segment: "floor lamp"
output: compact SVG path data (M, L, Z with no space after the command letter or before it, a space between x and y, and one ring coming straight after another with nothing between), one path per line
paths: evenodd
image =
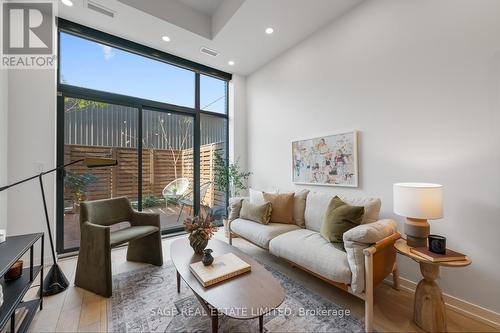
M43 283L43 295L46 296L53 295L62 292L68 287L69 283L57 263L56 258L54 244L50 226L50 222L47 207L43 183L43 176L50 173L60 170L64 170L65 167L82 162L87 168L94 168L114 166L118 164L116 159L101 158L87 157L82 159L76 160L41 173L6 186L0 187L0 192L25 182L38 178L43 202L46 224L50 242L52 254L53 264L47 275Z

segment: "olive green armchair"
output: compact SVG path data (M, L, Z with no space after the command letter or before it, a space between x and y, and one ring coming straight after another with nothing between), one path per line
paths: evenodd
M111 297L112 291L111 248L128 242L127 260L152 264L158 266L163 266L160 219L158 214L138 212L133 210L129 201L126 197L82 202L80 209L80 223L81 239L75 278L75 285L105 297ZM111 232L110 226L121 222L129 222L131 226Z

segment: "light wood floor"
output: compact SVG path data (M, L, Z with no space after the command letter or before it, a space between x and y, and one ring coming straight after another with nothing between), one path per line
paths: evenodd
M64 293L44 298L44 309L37 314L30 328L30 332L107 332L107 304L106 299L71 285ZM298 281L311 290L350 310L361 319L364 315L364 305L363 301L328 284L298 269L294 268L263 250L237 237L233 244L247 253ZM412 321L413 295L405 291L397 291L386 285L380 285L375 292L375 327L376 331L393 332L422 332ZM491 327L450 310L447 310L449 332L493 332L498 331ZM113 251L112 255L113 265L113 274L119 273L139 268L144 264L126 262L124 247ZM76 266L76 258L62 259L59 263L72 285ZM164 260L168 261L170 257L169 253L171 238L163 241ZM215 236L220 239L224 239L223 233L219 231Z

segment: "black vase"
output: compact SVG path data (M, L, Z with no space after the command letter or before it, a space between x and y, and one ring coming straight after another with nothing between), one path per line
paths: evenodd
M210 254L214 251L211 249L205 249L203 252L202 263L205 265L203 266L208 266L212 264L214 260L214 257Z

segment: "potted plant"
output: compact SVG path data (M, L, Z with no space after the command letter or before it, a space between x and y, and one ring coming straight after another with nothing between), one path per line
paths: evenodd
M90 173L86 173L79 175L68 171L65 175L64 181L65 187L72 191L74 196L73 208L73 212L76 213L79 211L79 206L81 201L85 200L85 193L87 190L89 185L93 183L97 180L97 177Z
M217 226L214 222L214 217L210 214L205 215L207 216L200 215L193 217L189 217L184 220L184 225L185 229L189 234L189 238L190 244L196 254L202 254L207 245L209 241L217 230Z
M229 193L229 197L232 198L239 195L240 191L247 189L247 182L251 172L242 171L238 159L234 163L230 163L224 159L221 155L216 152L215 155L215 173L214 182L216 189L225 193ZM226 237L229 237L227 214L227 208L223 223Z

